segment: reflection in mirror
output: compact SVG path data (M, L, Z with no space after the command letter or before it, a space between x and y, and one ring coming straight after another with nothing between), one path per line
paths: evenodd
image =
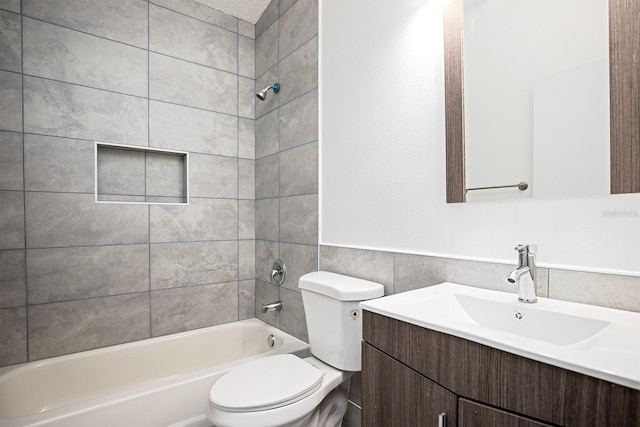
M639 63L631 59L640 52L640 7L636 0L465 0L463 9L461 1L456 0L445 8L445 76L447 140L447 201L500 200L525 197L554 198L600 195L615 193L640 191L640 132L639 117L640 91L638 87ZM518 184L524 181L529 184L524 192L518 189ZM609 68L609 48L612 61Z

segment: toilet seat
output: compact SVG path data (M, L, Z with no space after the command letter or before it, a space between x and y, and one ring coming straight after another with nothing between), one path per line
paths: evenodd
M231 412L249 412L262 411L282 407L301 400L317 391L323 383L323 372L314 366L291 354L283 354L256 360L242 365L228 372L212 386L209 397L211 405L221 410Z

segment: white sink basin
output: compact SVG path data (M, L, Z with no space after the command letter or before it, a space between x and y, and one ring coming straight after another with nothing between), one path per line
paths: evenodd
M363 309L434 330L463 338L536 360L589 375L640 390L640 313L631 312L543 298L536 304L519 303L516 294L495 291L449 283L442 284L364 302L360 304Z

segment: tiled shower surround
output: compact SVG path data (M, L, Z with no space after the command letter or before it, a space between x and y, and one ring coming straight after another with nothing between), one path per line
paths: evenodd
M0 201L0 365L6 365L254 317L255 257L254 131L255 127L255 26L188 0L77 0L1 0L0 5ZM94 204L94 144L94 140L190 152L190 205L186 206L115 204ZM106 167L115 192L126 198L131 183L137 181L148 190L158 184L154 176L169 175L148 162L141 168L129 167L143 156L125 156Z
M265 101L256 102L256 280L256 316L305 341L307 336L303 306L297 283L300 276L317 269L318 243L318 0L277 1L273 0L256 25L256 88L261 89L280 81L281 89L278 94L269 93ZM287 266L286 280L281 287L270 283L271 265L276 258L281 258ZM262 314L259 309L260 305L279 300L283 302L283 311Z

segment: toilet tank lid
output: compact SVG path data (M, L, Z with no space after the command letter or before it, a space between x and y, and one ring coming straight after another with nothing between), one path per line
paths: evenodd
M318 271L305 274L299 280L299 288L303 290L307 290L326 295L332 298L343 301L354 301L367 300L384 296L384 288L381 284L374 282L334 273L322 271Z

